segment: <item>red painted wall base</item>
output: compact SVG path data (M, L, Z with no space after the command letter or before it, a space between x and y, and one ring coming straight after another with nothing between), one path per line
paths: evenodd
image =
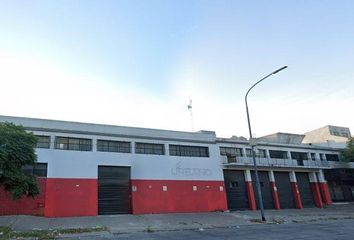
M271 189L274 205L274 209L280 210L278 209L280 209L280 205L279 198L275 182L270 182Z
M93 216L97 215L98 208L97 207L97 179L71 179L49 178L47 181L46 202L44 215L48 217L82 216Z
M133 214L165 213L188 212L199 212L222 211L227 210L227 205L225 189L223 181L193 181L171 180L132 180L131 183L133 191L132 194L132 208Z
M319 183L319 186L322 198L324 204L329 205L333 202L332 201L328 186L329 185L325 182L321 182L323 183Z
M257 210L256 202L255 197L253 186L252 182L246 182L246 187L249 203L249 208L252 210Z
M291 182L291 185L294 197L295 203L295 207L298 209L302 209L303 207L301 199L300 193L298 189L298 186L296 182Z
M31 197L24 197L17 200L13 200L10 194L6 192L0 187L0 215L18 215L22 214L27 215L34 215L43 216L44 214L45 199L46 185L46 178L38 178L38 183L40 190L40 194L33 198Z
M312 190L315 203L316 207L321 208L323 208L323 204L322 202L320 190L317 182L312 182L311 184L311 188Z

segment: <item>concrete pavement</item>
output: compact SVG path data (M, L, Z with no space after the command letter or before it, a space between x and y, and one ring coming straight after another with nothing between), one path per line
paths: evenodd
M57 218L50 218L20 215L14 216L0 216L0 226L8 226L17 231L43 230L64 229L85 228L106 227L110 233L123 233L159 231L188 230L215 228L224 228L241 226L259 224L260 215L259 211L238 211L234 212L191 213L179 214L159 214L137 215L118 215L85 217ZM272 210L266 210L267 223L277 223L275 224L310 222L329 220L354 219L354 204L333 205L328 208L321 209L315 208L302 209Z
M237 228L227 228L207 229L202 231L198 230L173 231L155 232L143 232L123 234L115 235L116 234L105 235L89 236L81 237L82 240L93 240L102 239L106 240L110 239L129 240L141 239L148 240L163 240L167 239L172 240L186 239L193 240L210 240L229 239L256 240L260 239L265 240L289 240L298 239L325 240L332 240L336 239L341 240L353 240L354 224L354 220L337 220L333 221L318 222L311 224L304 223L300 224L294 224L266 225L262 224L247 226L241 226Z

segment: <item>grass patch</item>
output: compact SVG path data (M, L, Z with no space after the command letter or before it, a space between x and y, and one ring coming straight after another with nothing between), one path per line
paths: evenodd
M4 239L9 239L10 237L10 235L8 235L12 232L11 228L7 227L1 227L0 225L0 238L1 240Z
M149 232L150 233L154 232L154 231L149 225L145 230L145 232Z
M284 224L285 222L285 220L281 219L276 219L274 217L271 221L272 223L277 224Z
M188 225L188 223L184 222L179 222L180 225Z
M65 229L57 230L59 234L78 234L82 233L97 232L105 231L109 230L105 227L101 226L95 226L97 227L89 228L83 228L69 229Z
M255 223L266 223L260 219L251 219L248 221Z
M64 229L54 230L35 230L23 232L18 232L14 231L9 227L0 227L0 240L4 240L20 238L35 238L41 240L51 240L63 234L75 234L86 233L95 232L106 231L107 229L106 227L96 226L98 227L88 228Z

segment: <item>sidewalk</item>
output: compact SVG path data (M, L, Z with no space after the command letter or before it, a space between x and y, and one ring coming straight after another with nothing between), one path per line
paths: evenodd
M245 225L259 224L260 215L259 211L238 211L234 212L191 213L179 214L161 214L139 215L118 215L85 217L59 218L50 218L20 215L14 216L0 216L0 226L7 226L16 231L44 230L63 229L69 229L106 227L109 232L114 234L119 233L124 233L148 231L165 231L195 229L220 228L235 227ZM343 219L354 219L354 203L349 204L333 205L331 207L322 209L312 208L299 210L295 209L279 210L266 210L267 223L280 224L287 223L308 222Z

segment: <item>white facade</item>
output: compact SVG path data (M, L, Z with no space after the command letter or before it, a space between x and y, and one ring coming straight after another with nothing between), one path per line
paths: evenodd
M37 149L38 161L48 163L48 177L59 178L97 178L97 165L127 166L131 167L131 178L136 179L173 179L180 180L184 179L197 180L223 180L222 170L226 165L244 166L253 165L252 159L246 153L246 149L250 148L248 141L231 138L227 139L221 138L216 138L215 132L206 131L192 132L181 132L165 130L128 127L60 121L14 117L0 116L0 122L11 122L22 125L36 135L50 136L50 149ZM266 150L266 156L262 158L257 158L258 164L262 167L293 168L302 169L324 169L332 167L338 167L341 163L326 161L326 154L338 154L339 149L330 147L317 146L306 144L291 144L273 143L266 141L258 141L256 148ZM92 151L76 151L55 149L55 137L64 137L92 139ZM208 147L209 151L209 157L191 157L169 156L169 144ZM125 141L131 143L131 153L99 152L96 148L98 139L102 140ZM163 144L165 149L165 155L136 154L134 148L136 143L148 143ZM220 147L242 148L242 156L238 156L237 163L228 164L227 156L220 156ZM299 165L297 161L291 158L290 152L300 152L307 153L308 159L303 161L303 165ZM271 158L269 152L274 150L287 152L287 158L277 159ZM354 167L354 163L348 163L347 166Z
M126 202L125 212L136 214L153 213L221 211L230 208L230 194L236 194L233 188L244 181L247 193L233 205L237 207L240 203L248 201L250 209L257 209L252 182L254 167L248 140L240 138L217 138L214 131L184 132L128 127L16 117L0 116L0 122L9 122L24 126L26 130L47 140L47 147L36 148L39 163L47 163L46 179L42 183L45 199L39 204L34 202L35 206L44 205L42 215L51 217L62 216L86 216L100 214L100 206L105 208L99 193L100 185L104 178L100 178L99 169L128 169L125 186L127 190L122 195ZM299 144L297 140L291 144L261 140L257 140L257 150L263 153L255 159L262 174L264 183L273 193L268 199L274 198L274 208L278 209L282 208L277 195L277 185L284 187L278 177L285 176L292 185L287 186L287 191L293 191L297 209L302 207L301 198L297 189L297 176L307 176L304 181L316 185L314 195L316 206L321 207L322 203L320 189L324 192L323 202L330 205L330 198L322 170L336 167L341 164L339 160L339 149L331 147L318 146L307 144ZM99 149L98 140L128 143L128 151L115 152ZM65 143L59 142L63 139L88 142L89 149L65 148ZM137 146L142 143L146 146L153 144L158 145L161 151L155 152L139 152ZM232 156L224 153L225 148L229 150L238 149L238 155ZM18 204L4 214L13 214ZM354 167L353 163L348 163L346 167ZM27 208L26 213L33 210ZM283 193L280 199L287 195ZM328 161L335 159L339 161ZM312 190L307 189L310 194Z
M137 128L103 125L58 121L0 116L0 121L3 122L7 121L22 125L28 130L39 136L50 136L51 142L50 149L37 149L38 161L48 163L48 177L53 178L88 178L97 179L97 165L122 166L127 166L131 167L131 179L178 180L212 180L223 181L223 176L219 160L219 150L215 144L215 133L206 131L193 133L162 130ZM55 149L55 137L62 137L83 138L92 140L92 151L78 151ZM169 144L208 147L209 149L209 157L191 157L169 156ZM98 139L102 140L125 141L131 143L131 153L105 152L99 152L96 148ZM136 142L143 143L164 144L165 155L159 155L139 154L135 153L134 147Z

